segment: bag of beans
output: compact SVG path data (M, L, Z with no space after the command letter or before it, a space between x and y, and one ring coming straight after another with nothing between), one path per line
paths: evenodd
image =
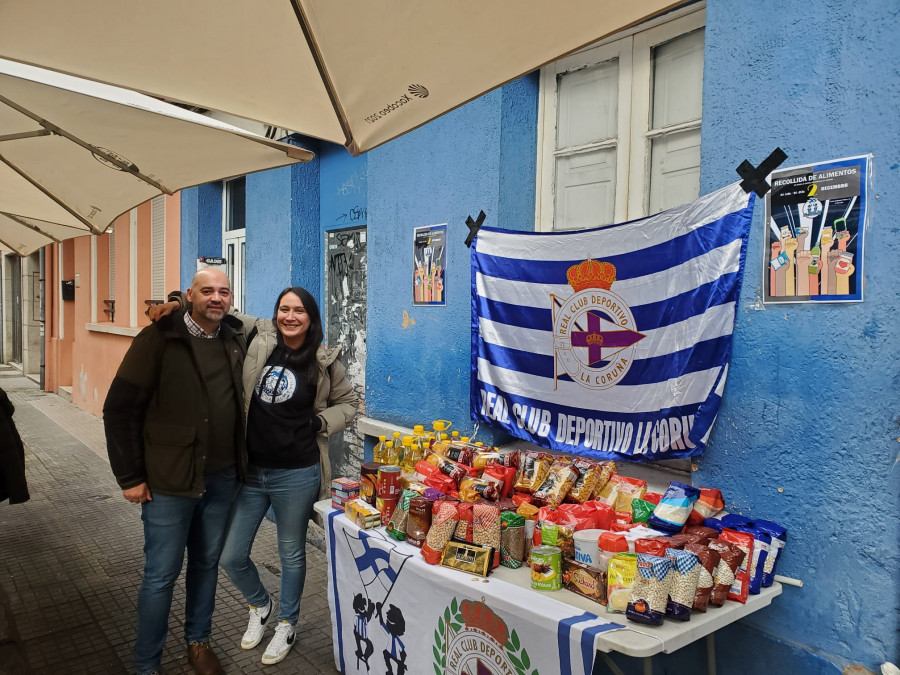
M426 536L425 543L422 548L423 557L428 564L439 565L444 548L456 530L458 519L457 507L456 503L449 501L438 501L434 503L431 525Z
M697 525L699 526L692 526L688 525L684 530L683 534L698 535L702 537L705 540L697 543L706 544L709 540L718 538L720 531L713 528Z
M664 557L669 546L669 544L666 538L642 538L634 541L634 552L640 554L647 554L659 557Z
M697 555L700 563L697 586L692 607L699 612L706 612L714 582L714 575L719 564L720 556L718 552L700 544L688 544L684 549Z
M714 606L721 607L728 597L732 587L736 582L736 576L745 556L744 552L736 545L720 539L710 540L709 548L719 553L720 559L714 575L714 584L708 603Z
M751 521L746 527L739 526L735 528L736 531L749 533L753 535L754 539L753 553L751 561L748 567L749 581L749 594L759 594L762 585L765 563L768 558L772 540L771 535L758 528L755 521Z
M728 594L728 599L743 603L746 603L750 588L751 570L754 558L755 538L753 533L724 528L718 540L734 544L743 552L744 556L742 563L735 573L735 580Z
M473 543L477 545L490 546L494 551L492 569L500 565L501 531L501 514L496 505L488 502L481 502L473 505Z
M666 554L673 562L672 578L665 612L666 617L682 621L689 621L696 593L701 567L699 557L691 551L674 549L667 549Z
M787 532L785 528L772 521L764 520L754 520L756 527L767 533L771 536L771 542L770 549L766 558L764 565L762 577L762 587L770 587L773 582L777 564L780 559L783 549L786 543L786 538Z
M525 518L517 513L506 511L501 513L500 564L506 567L515 568L521 567L525 558Z
M669 558L640 553L637 557L637 572L630 600L626 610L626 616L629 620L650 625L662 625L665 615L669 592L672 579L673 561Z

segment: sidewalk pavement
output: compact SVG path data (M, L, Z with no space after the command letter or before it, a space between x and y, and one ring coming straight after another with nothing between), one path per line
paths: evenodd
M103 675L133 672L131 658L136 626L135 606L143 568L143 538L139 507L124 500L108 466L102 421L53 394L47 394L12 368L0 365L0 384L16 406L15 421L26 447L26 471L31 500L24 504L0 503L0 675L21 673L15 667L16 651L23 651L31 673ZM227 673L335 673L327 595L326 558L318 547L307 545L307 575L297 632L299 641L283 663L263 667L259 661L272 632L270 628L260 646L246 652L238 646L247 621L247 607L240 593L220 571L212 643ZM184 573L176 584L169 633L162 664L167 675L190 674L182 632L184 613ZM266 585L278 601L280 569L274 525L265 519L251 554ZM12 622L5 619L3 603L11 610ZM321 529L309 536L321 542Z

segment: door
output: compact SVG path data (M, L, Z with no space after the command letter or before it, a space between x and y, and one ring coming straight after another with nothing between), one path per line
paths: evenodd
M323 314L326 345L341 347L340 361L347 368L347 377L362 401L365 393L367 284L366 226L325 232L325 305ZM358 475L364 452L362 435L356 434L355 425L342 434L329 436L329 450L334 476Z
M10 272L12 311L11 317L12 331L12 340L11 361L21 364L23 360L23 337L22 286L21 258L14 255L9 257L10 263Z

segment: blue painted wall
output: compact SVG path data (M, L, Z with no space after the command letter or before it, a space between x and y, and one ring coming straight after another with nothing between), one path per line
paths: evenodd
M246 307L241 309L251 315L268 317L272 315L274 303L280 291L291 284L291 263L292 259L291 238L291 166L252 174L246 176L246 234L245 289Z
M707 7L702 143L702 192L707 192L734 180L734 167L746 157L758 163L777 145L786 151L786 166L872 152L875 159L865 257L865 302L854 305L803 305L756 308L762 274L763 205L757 208L735 333L733 362L717 427L694 479L696 484L720 486L734 510L779 521L791 530L780 572L804 580L804 589L786 588L782 598L747 622L842 664L845 659L871 668L900 656L897 630L900 604L900 469L897 465L898 441L900 291L895 270L900 251L896 214L900 208L898 119L900 43L896 38L899 4L883 0L851 3L831 0L798 3L709 0ZM766 641L759 641L760 653L727 672L760 672Z
M199 217L199 187L193 187L181 191L180 274L180 289L187 289L190 285L190 281L196 269L196 262L198 246Z
M217 257L222 255L222 197L223 188L221 182L213 182L182 191L181 232L181 289L187 289L196 270L196 258L201 257Z
M309 163L293 165L290 169L291 173L291 234L290 238L292 254L290 272L292 285L302 286L315 296L320 306L322 298L320 292L322 261L320 227L320 147L327 144L312 140L305 140L301 145L315 153L316 157Z

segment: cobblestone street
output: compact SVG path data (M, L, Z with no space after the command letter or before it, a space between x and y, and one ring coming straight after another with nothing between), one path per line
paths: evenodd
M143 539L139 507L124 500L110 470L106 456L102 421L53 394L42 393L36 385L7 366L0 366L0 387L6 390L16 407L15 421L26 447L26 469L31 501L19 505L0 504L0 600L6 595L31 673L96 674L132 672L131 656L136 626L135 606L143 569ZM244 652L238 644L246 626L247 608L240 594L221 571L211 641L227 673L334 673L324 553L310 543L307 553L307 577L298 626L298 644L281 664L263 667L259 661L272 632L270 627L259 647ZM162 667L170 675L193 672L188 664L182 636L184 593L183 574L176 587ZM278 600L280 569L273 524L265 519L252 553L265 584ZM321 541L321 529L311 528L310 538ZM6 663L0 662L0 673L10 672Z

